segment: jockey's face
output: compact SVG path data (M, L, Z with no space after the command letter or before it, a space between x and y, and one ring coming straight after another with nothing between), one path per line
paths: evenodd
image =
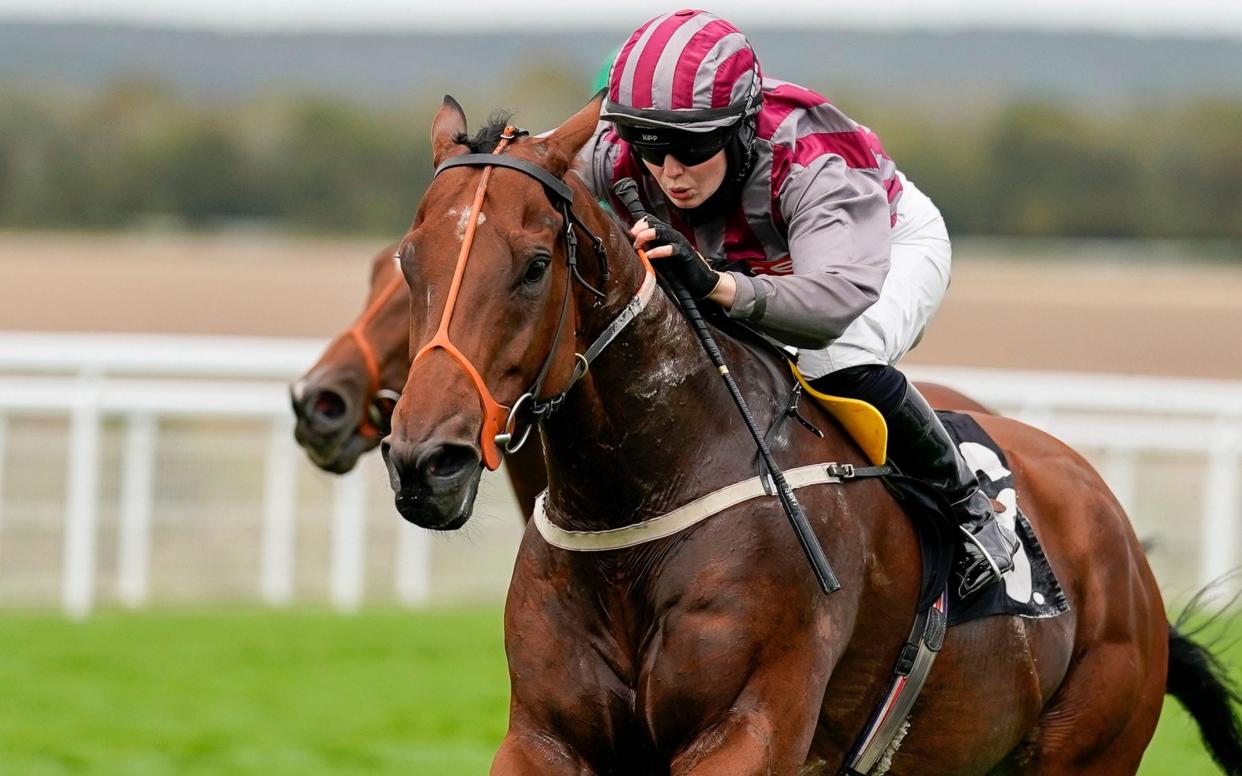
M644 158L643 163L673 205L681 209L693 209L702 204L716 192L723 182L727 169L726 151L722 150L702 163L692 166L683 165L673 154L666 154L662 165L654 164Z

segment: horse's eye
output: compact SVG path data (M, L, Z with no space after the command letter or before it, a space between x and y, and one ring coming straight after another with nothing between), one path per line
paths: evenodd
M551 262L546 258L540 258L532 262L528 266L523 278L523 283L528 284L534 284L539 282L545 275Z

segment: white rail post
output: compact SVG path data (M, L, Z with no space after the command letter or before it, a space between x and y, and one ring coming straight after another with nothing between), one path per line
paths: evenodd
M333 484L334 504L332 531L331 582L331 596L333 607L339 611L350 613L356 612L361 604L364 586L365 529L365 504L367 489L367 481L361 467L356 466L352 471L336 479Z
M264 520L262 542L261 594L265 602L274 606L285 606L292 600L293 584L293 563L296 493L296 449L291 420L285 414L271 420L268 439L266 463Z
M1217 424L1210 443L1201 526L1200 583L1206 584L1233 570L1236 561L1237 539L1234 534L1239 516L1239 494L1238 469L1242 454L1242 421L1235 419L1221 419ZM1229 595L1230 590L1216 590L1216 597Z
M102 388L101 379L92 373L82 372L71 411L71 417L62 576L62 606L68 617L81 620L90 614L94 601L96 536L98 524L98 488L101 415L99 405Z
M402 520L397 527L396 587L399 603L409 607L416 607L426 603L430 595L430 541L426 530Z
M118 592L121 603L128 608L136 608L146 604L148 589L148 575L155 458L158 428L157 420L151 413L139 412L128 415L122 473L118 538Z
M3 540L4 505L5 477L6 456L8 433L8 419L6 415L0 413L0 558L2 558Z

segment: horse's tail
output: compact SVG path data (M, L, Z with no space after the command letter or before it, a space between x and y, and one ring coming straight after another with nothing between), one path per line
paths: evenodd
M1239 710L1242 706L1242 694L1231 681L1224 666L1210 649L1191 638L1218 617L1219 613L1192 629L1186 629L1187 620L1199 610L1204 590L1195 598L1174 624L1168 626L1169 652L1166 691L1180 702L1197 723L1203 741L1212 757L1228 776L1242 776L1242 721L1239 717Z

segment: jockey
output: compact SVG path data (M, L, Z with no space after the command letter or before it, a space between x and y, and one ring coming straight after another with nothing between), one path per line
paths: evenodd
M876 407L887 421L893 457L904 474L926 481L944 493L963 532L966 551L960 569L959 592L966 597L1012 569L1017 538L997 520L991 503L928 402L893 364L917 344L950 284L951 247L944 222L935 205L898 170L875 136L812 90L764 77L747 38L728 22L704 11L682 10L655 17L633 33L612 62L599 128L580 154L579 173L600 199L613 202L616 213L628 214L610 194L613 183L628 176L636 180L649 217L632 225L634 241L662 271L675 271L693 296L720 305L728 314L801 351L798 366L813 387L826 393L864 400Z

